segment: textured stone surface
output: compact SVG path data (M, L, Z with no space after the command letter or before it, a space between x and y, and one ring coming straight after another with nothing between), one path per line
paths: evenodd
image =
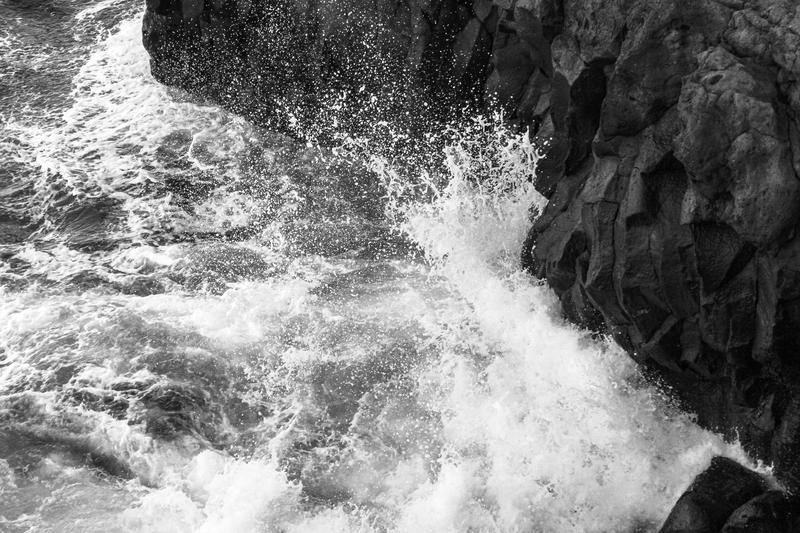
M592 327L601 324L630 352L672 388L704 425L739 437L754 455L775 462L779 476L792 486L799 482L800 380L800 330L797 285L800 202L797 78L800 68L796 46L800 9L790 2L660 1L655 9L650 2L605 3L603 28L571 23L567 10L564 31L556 40L564 56L591 53L603 57L606 94L588 154L550 180L555 184L549 207L533 228L523 260L558 291L569 318ZM600 49L592 38L622 26L620 45ZM581 62L561 58L568 79L578 80Z
M214 99L256 121L290 129L298 122L307 130L333 122L351 132L384 118L399 117L404 128L423 129L465 104L478 107L494 103L504 106L508 120L551 142L547 158L540 165L536 185L551 201L532 229L523 252L523 264L548 281L560 297L570 320L611 333L656 378L666 383L705 426L740 438L748 450L761 459L774 462L781 480L800 487L800 189L800 7L792 0L264 0L148 0L143 39L151 54L153 71L160 80ZM322 113L342 90L348 95L335 118Z

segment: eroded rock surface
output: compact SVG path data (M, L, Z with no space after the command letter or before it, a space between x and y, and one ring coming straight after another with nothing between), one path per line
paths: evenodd
M779 477L791 486L800 486L800 183L800 5L790 0L281 0L148 0L143 33L157 78L214 99L256 121L289 128L342 121L349 132L390 116L411 127L429 127L434 120L464 106L503 105L508 120L551 142L547 158L540 164L536 186L551 202L533 228L522 256L525 265L552 285L573 321L610 332L635 358L671 387L703 425L738 437L755 456L775 463ZM346 112L314 122L333 102Z

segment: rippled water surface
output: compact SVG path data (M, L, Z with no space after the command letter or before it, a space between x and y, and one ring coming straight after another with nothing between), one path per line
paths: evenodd
M645 383L620 349L563 323L551 291L517 269L518 250L530 222L530 205L542 202L525 179L535 159L528 146L505 134L474 136L474 130L454 133L434 191L416 196L402 169L368 158L367 167L257 128L219 108L155 83L140 43L141 5L128 0L76 1L0 0L0 331L0 531L8 532L515 531L646 531L655 529L688 481L718 452L740 456L739 449L698 428Z

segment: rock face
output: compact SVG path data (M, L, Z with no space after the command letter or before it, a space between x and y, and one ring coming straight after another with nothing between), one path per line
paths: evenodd
M479 102L484 84L481 71L489 61L491 43L485 26L491 4L479 19L464 2L418 2L343 0L148 0L143 27L144 43L151 55L152 72L158 80L215 100L257 122L308 135L318 134L323 142L335 132L357 133L393 116L405 116L408 126L420 128L447 108L446 102Z
M800 214L799 57L800 7L789 1L660 1L564 2L564 30L552 43L555 68L571 82L566 138L555 137L556 153L568 154L563 164L554 161L550 205L531 232L524 260L538 275L546 277L563 301L566 314L575 322L606 329L639 360L671 387L704 425L739 437L754 455L774 462L783 481L795 486L800 482L800 362L799 237L796 230ZM586 116L580 80L592 75L606 90L594 122L577 127ZM606 21L594 20L601 11Z
M148 0L143 37L157 78L218 101L256 121L292 130L299 122L306 131L333 123L353 132L392 116L413 129L431 127L431 123L464 106L503 105L508 120L551 142L547 157L539 166L536 186L551 201L532 229L522 257L524 265L550 282L572 321L609 332L656 377L666 383L705 426L737 436L755 456L775 463L780 478L791 486L800 486L800 167L800 8L794 0Z

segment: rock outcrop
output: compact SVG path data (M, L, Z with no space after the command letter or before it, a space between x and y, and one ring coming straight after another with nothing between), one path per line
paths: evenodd
M637 359L670 386L705 426L737 436L755 456L774 462L781 478L792 486L800 483L800 315L798 218L800 214L799 59L800 7L790 1L660 1L565 2L564 30L552 44L555 67L571 82L567 138L555 138L556 153L569 154L550 181L553 191L548 209L532 229L525 261L538 275L546 277L563 300L565 312L572 320L609 331ZM586 119L580 80L593 74L606 89L592 128L575 126ZM592 21L590 12L602 12L607 22ZM589 139L591 149L575 149ZM602 75L591 73L602 63Z
M484 25L492 6L488 4L482 19L473 18L474 12L461 2L449 2L445 8L414 2L343 0L148 0L143 29L144 44L151 56L152 73L158 80L212 99L257 122L325 142L338 133L359 134L395 117L405 117L394 125L418 132L447 111L449 102L460 105L482 100L483 70L489 59L491 41Z
M326 124L354 132L394 116L402 126L421 130L461 109L496 104L505 108L507 119L550 143L546 159L540 164L536 185L551 201L532 229L522 257L526 267L549 282L563 302L565 314L575 322L610 333L657 378L668 385L705 426L739 437L755 456L775 463L778 476L790 486L800 486L800 157L800 7L792 0L423 0L148 0L143 36L156 78L218 101L260 123L333 135Z
M770 489L767 480L758 474L727 458L715 457L707 470L700 474L678 501L660 530L661 533L793 533L800 530L800 500L782 491Z

